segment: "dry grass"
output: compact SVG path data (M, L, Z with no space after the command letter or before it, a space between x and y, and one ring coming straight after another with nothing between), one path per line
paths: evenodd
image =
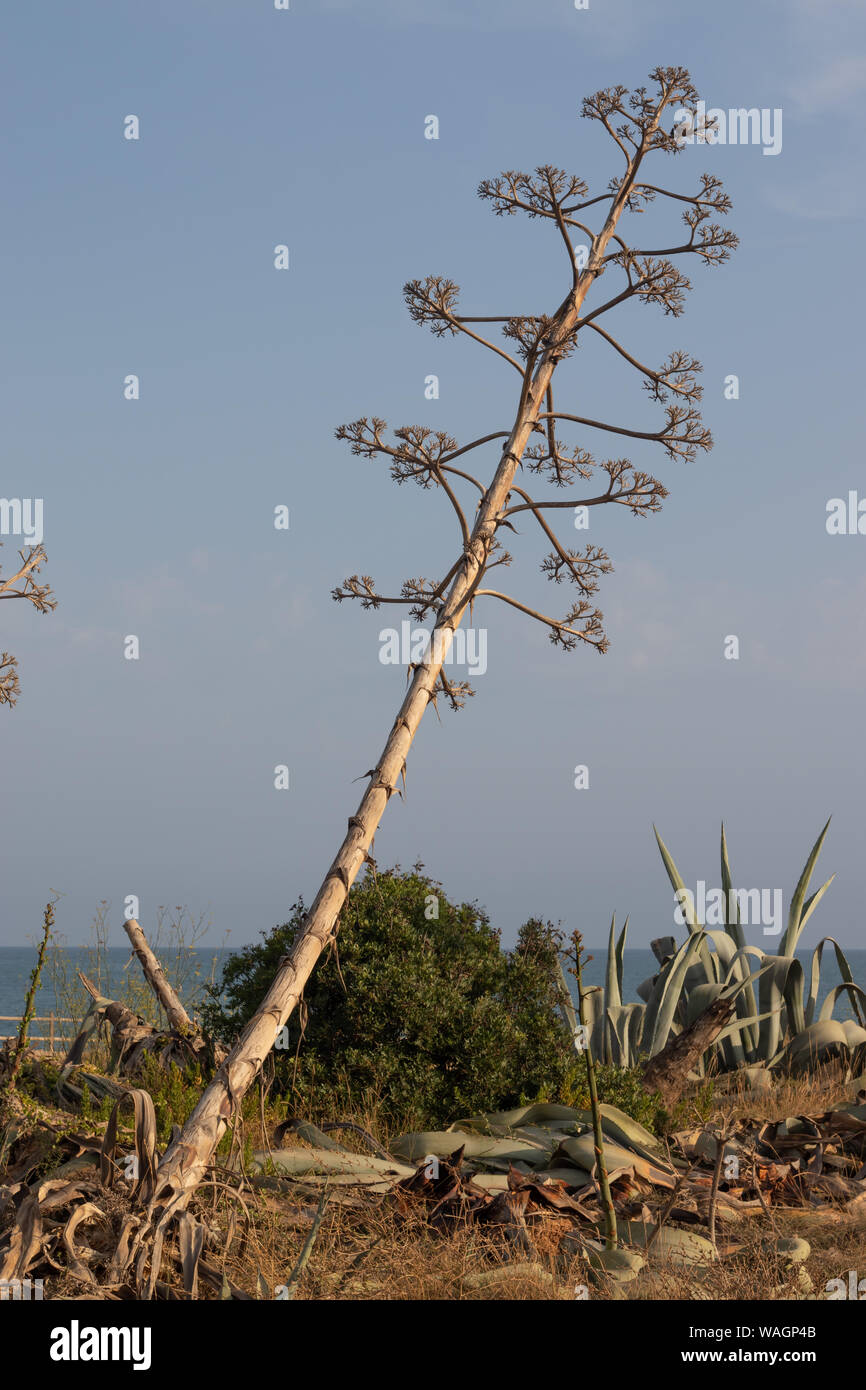
M714 1121L730 1113L733 1119L748 1117L772 1122L792 1116L823 1113L845 1101L853 1101L866 1084L866 1077L847 1081L837 1065L820 1067L812 1074L802 1077L775 1077L769 1089L750 1089L736 1073L729 1073L714 1079L714 1098L717 1115Z
M431 1227L421 1213L403 1217L387 1195L333 1187L326 1214L297 1294L299 1298L336 1300L573 1299L582 1287L594 1297L630 1296L630 1286L620 1288L594 1275L579 1254L567 1258L558 1249L560 1236L573 1227L554 1213L536 1214L528 1228L538 1259L529 1263L498 1236L477 1227L459 1227L447 1234ZM805 1297L796 1267L790 1268L763 1244L775 1237L800 1236L813 1247L807 1266L816 1293L853 1268L866 1276L866 1215L856 1220L827 1209L790 1212L770 1209L769 1214L734 1223L720 1212L717 1235L722 1249L727 1241L743 1242L737 1258L719 1260L699 1277L689 1267L662 1266L653 1272L651 1293L636 1291L632 1296L661 1299L770 1300ZM322 1189L292 1181L283 1192L256 1190L248 1195L250 1219L246 1240L236 1240L226 1258L226 1273L234 1283L253 1292L260 1272L271 1290L285 1283L299 1256ZM769 1093L750 1091L739 1084L722 1089L711 1124L747 1116L772 1122L792 1115L819 1114L856 1097L859 1083L845 1083L831 1071L811 1078L780 1080ZM374 1135L385 1148L394 1133L377 1106L373 1104L353 1121ZM348 1130L339 1136L345 1147L369 1153L363 1142ZM261 1127L251 1138L255 1147L262 1147Z
M723 1258L701 1270L654 1263L651 1277L622 1287L592 1273L574 1237L574 1221L551 1210L527 1212L528 1253L516 1249L501 1226L458 1223L447 1229L430 1223L424 1202L400 1202L391 1194L332 1183L312 1253L292 1295L306 1300L572 1300L586 1289L590 1298L706 1299L771 1301L807 1297L796 1268L788 1267L766 1243L779 1236L806 1238L813 1249L806 1266L815 1292L821 1297L829 1279L866 1276L866 1214L858 1221L830 1207L770 1210L735 1220L720 1206L717 1231L720 1249L736 1242L741 1247L734 1258ZM267 1178L246 1172L245 1154L300 1142L291 1134L277 1144L273 1133L282 1111L252 1092L235 1128L230 1151L197 1192L193 1211L207 1230L198 1297L217 1298L224 1275L235 1297L282 1298L309 1235L322 1189L316 1181ZM776 1081L769 1092L749 1091L740 1084L716 1080L710 1127L741 1117L773 1121L794 1115L818 1115L855 1096L859 1087L829 1073L809 1079ZM33 1177L53 1170L62 1157L45 1123L69 1133L101 1134L105 1120L77 1116L45 1105L31 1095L23 1104L35 1129L19 1152ZM88 1228L86 1240L94 1250L107 1249L129 1204L122 1186L97 1198L107 1223ZM379 1097L372 1096L351 1121L387 1149L398 1130ZM59 1271L45 1277L45 1297L99 1298L94 1289ZM176 1248L169 1244L164 1253L162 1295L183 1298ZM336 1136L346 1148L369 1154L365 1140L348 1128ZM126 1119L120 1125L121 1144L131 1145L132 1132ZM689 1229L705 1237L708 1229L695 1217ZM571 1232L568 1254L559 1241ZM656 1196L646 1197L651 1208L659 1206Z
M752 1218L747 1234L720 1221L720 1242L733 1235L745 1242L737 1258L720 1260L700 1274L684 1266L662 1265L653 1271L650 1288L626 1286L620 1290L608 1280L598 1280L580 1255L556 1255L559 1239L572 1225L552 1215L530 1225L529 1232L538 1253L536 1262L517 1257L501 1238L473 1227L458 1228L449 1236L431 1228L423 1218L403 1219L386 1198L367 1194L346 1205L337 1197L328 1208L297 1296L302 1299L353 1300L574 1299L584 1287L593 1298L631 1297L660 1299L767 1300L804 1298L796 1267L790 1268L762 1244L775 1235L805 1237L813 1251L806 1265L816 1293L852 1269L866 1273L866 1223L844 1218L832 1224L810 1211L794 1218L774 1213L773 1227L763 1218ZM286 1283L302 1249L318 1195L310 1189L306 1202L263 1194L248 1195L250 1225L244 1237L235 1240L225 1259L225 1273L233 1283L254 1294L260 1273L271 1291Z

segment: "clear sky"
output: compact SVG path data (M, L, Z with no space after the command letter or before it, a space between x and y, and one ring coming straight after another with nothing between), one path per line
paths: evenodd
M311 900L337 848L405 690L404 671L379 662L379 632L400 612L333 604L329 591L350 573L371 573L386 593L418 573L439 577L456 556L454 519L441 495L391 483L386 464L353 458L333 429L365 413L446 430L462 442L512 425L516 375L480 347L435 338L407 319L402 283L435 272L459 282L465 313L537 313L555 309L567 287L562 247L550 223L495 217L474 189L497 171L554 162L603 190L621 157L599 125L578 118L582 96L616 83L637 86L657 63L687 65L708 107L783 110L781 153L749 145L694 146L655 165L669 186L691 192L705 168L725 178L741 248L722 269L686 265L695 288L679 321L642 305L616 326L654 364L681 346L704 362L704 414L717 446L687 466L638 441L628 455L671 489L661 514L638 520L622 507L596 510L591 533L616 564L600 591L611 651L560 653L536 624L503 606L477 607L473 625L487 628L487 667L464 711L426 717L410 757L407 801L392 800L374 844L379 865L422 861L451 896L483 902L508 943L527 915L559 919L600 941L612 911L632 914L632 945L674 928L671 895L650 830L655 821L690 883L718 884L718 824L726 820L736 885L789 891L826 816L835 816L820 867L839 875L808 931L863 946L866 633L866 535L828 536L827 500L866 490L863 454L862 100L866 91L866 13L856 0L767 0L701 7L674 0L482 0L293 0L287 13L268 0L14 6L3 43L3 497L43 498L47 570L60 606L46 617L17 602L0 605L0 645L18 655L22 692L16 709L1 709L0 945L26 943L52 890L62 893L57 927L80 941L98 900L111 899L118 944L125 896L137 894L145 930L161 903L211 910L214 938L240 944L285 918L299 893ZM559 405L647 430L660 412L602 342L590 342L559 370ZM559 613L569 600L537 573L546 546L523 525L507 588ZM662 246L679 222L659 204L641 219ZM568 437L608 458L626 447L574 429ZM493 475L496 444L474 455L475 469ZM273 529L276 505L290 507L290 531ZM274 789L275 765L290 767L290 790ZM140 376L140 400L123 399L127 375ZM274 269L275 245L289 246L290 269ZM573 788L575 765L589 766L589 789ZM124 659L124 637L139 638L140 660ZM739 376L739 400L724 399L726 375ZM727 635L739 636L740 660L724 659ZM127 115L139 116L140 139L123 138ZM427 375L440 377L439 400L424 399ZM0 558L7 573L17 538L6 536ZM429 114L439 117L439 140L424 139Z

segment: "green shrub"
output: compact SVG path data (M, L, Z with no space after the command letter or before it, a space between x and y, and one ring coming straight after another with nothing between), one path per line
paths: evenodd
M600 1103L613 1105L661 1138L676 1130L709 1123L714 1109L714 1084L711 1079L688 1089L670 1112L665 1108L660 1092L648 1092L642 1085L642 1067L645 1059L640 1059L639 1064L628 1068L606 1063L595 1063L597 1085ZM589 1109L590 1101L585 1069L582 1065L573 1082L568 1085L563 1093L565 1103L580 1109Z
M652 1132L661 1135L666 1131L669 1119L659 1093L650 1093L643 1088L640 1066L625 1068L595 1061L596 1081L600 1103L615 1106ZM581 1109L589 1109L590 1100L585 1069L582 1067L576 1078L575 1084L569 1089L567 1103Z
M477 1111L505 1108L528 1099L554 1099L574 1070L575 1056L559 1007L557 953L560 937L552 925L533 918L521 928L516 948L505 952L485 912L475 904L452 904L418 864L410 873L396 869L368 875L352 888L343 911L336 945L322 959L304 991L303 1006L288 1020L288 1048L273 1050L276 1092L292 1095L291 1106L333 1118L334 1097L361 1105L372 1093L380 1098L383 1114L411 1118L416 1125L436 1126ZM298 901L289 921L229 958L224 966L222 983L201 1010L205 1027L230 1042L260 1004L279 964L304 925L304 904Z
M166 1068L154 1055L145 1053L142 1059L135 1083L148 1091L153 1101L157 1126L157 1138L160 1143L167 1143L173 1125L183 1126L200 1098L204 1083L200 1069L192 1067L185 1073L172 1061Z

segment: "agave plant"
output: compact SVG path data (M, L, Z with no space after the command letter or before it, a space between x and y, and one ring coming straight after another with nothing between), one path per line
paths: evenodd
M799 1073L838 1057L856 1072L866 1067L866 1030L863 1007L866 993L854 980L845 952L833 937L824 937L814 949L808 973L795 953L803 930L831 883L834 875L809 896L811 878L829 826L829 819L814 845L792 895L785 929L775 955L747 943L741 921L739 898L733 890L724 826L721 831L721 876L725 909L724 929L713 929L700 922L690 895L666 845L654 831L666 870L680 903L689 935L680 946L672 935L651 943L661 969L637 989L641 1002L623 1003L623 962L629 919L617 936L615 916L611 922L605 986L584 989L584 1011L591 1028L590 1042L597 1059L627 1067L662 1050L670 1038L692 1023L715 999L726 997L736 1000L736 1015L700 1061L700 1072L758 1066ZM828 992L817 1015L823 954L826 944L832 944L842 982ZM849 996L857 1020L836 1020L832 1014L841 995Z

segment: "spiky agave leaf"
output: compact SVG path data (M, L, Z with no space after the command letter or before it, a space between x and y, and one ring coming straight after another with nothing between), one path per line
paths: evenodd
M833 945L840 974L846 984L851 985L855 984L849 962L839 943L833 938L828 936L822 939L814 949L810 967L810 982L809 993L805 1008L805 1021L807 1026L814 1021L820 987L821 966L824 946L829 942ZM856 993L850 995L859 1024L864 1025L864 1019Z
M626 1005L614 1005L607 1008L608 1031L610 1062L626 1069L636 1065L640 1038L642 1031L646 1005L639 1003L631 1003Z
M709 955L713 970L713 979L706 982L713 987L713 994L707 997L706 1008L730 982L730 973L736 953L736 941L724 931L708 929L707 936L714 949ZM714 1047L721 1059L726 1070L745 1064L745 1054L739 1033L733 1033ZM730 997L736 997L738 1017L748 1017L751 1011L743 1006L741 997L734 991ZM698 1015L691 1010L691 1005L687 1003L686 1022L692 1022ZM742 974L734 967L738 978L742 978Z
M678 895L682 913L690 932L697 932L702 929L702 925L698 920L694 910L692 895L687 890L683 879L657 829L654 824L653 829L657 842L668 876L675 891Z
M692 933L673 959L662 971L647 1007L645 1034L649 1033L648 1055L653 1056L665 1046L682 996L687 972L695 957L705 941L705 933L700 930Z
M720 851L722 887L724 892L726 919L726 930L737 945L738 950L745 948L747 944L741 923L739 899L733 892L733 881L728 854L724 822L721 826ZM737 1000L738 1016L742 1018L755 1015L757 1011L757 1000L750 986ZM737 1037L734 1051L746 1048L753 1052L758 1041L757 1031L750 1028L743 1031L742 1041Z
M726 929L736 943L737 947L741 949L747 944L741 923L740 916L739 899L732 893L733 883L728 854L724 824L722 821L721 828L720 857L721 861L721 878L726 907Z
M837 1059L846 1060L850 1058L850 1048L845 1030L839 1020L827 1019L814 1022L789 1039L770 1064L775 1070L801 1076L817 1066Z
M789 911L787 928L779 945L778 954L782 956L792 956L795 952L798 940L806 919L806 896L811 877L830 824L829 817L811 851L792 896ZM810 900L808 909L809 916L831 881L831 878Z
M709 932L725 970L720 993L736 1001L738 1022L743 1026L726 1028L719 1034L716 1043L729 1069L742 1066L753 1056L758 1035L757 1025L760 1018L755 1001L754 984L772 968L772 960L757 948L744 947L740 950L733 950L733 942L725 933ZM756 955L761 963L759 969L750 973L746 957L751 954Z
M629 918L627 917L618 940L616 938L616 915L614 912L611 922L609 936L606 975L607 1006L622 1006L623 972L623 955L627 933Z
M700 933L703 929L703 924L699 921L695 912L692 897L667 848L654 825L653 829L662 858L669 878L677 896L683 916L690 933ZM702 941L700 949L700 956L706 970L708 980L710 977L711 964L706 944Z
M818 890L809 897L804 906L800 919L800 932L804 928L808 920L836 876L834 872L830 877Z
M607 1010L621 1007L623 1002L623 986L624 952L629 920L627 916L618 940L616 936L616 913L612 917L609 935L606 969L605 1004ZM612 1061L614 1051L620 1052L619 1044L610 1037L610 1019L608 1014L605 1023L605 1037L603 1053L599 1060Z
M731 961L727 983L732 983L735 977L735 971L744 972L748 975L749 966L748 957L753 957L762 965L772 963L776 958L770 956L759 947L747 945L735 953ZM741 1039L747 1065L757 1064L765 1060L761 1050L760 1032L756 1025L756 1012L750 1012L747 1017L752 1020L749 1028L743 1031ZM755 998L754 983L762 970L751 975L751 998ZM758 1006L756 1001L755 1010Z
M805 1015L803 1005L804 974L802 964L795 956L780 956L767 957L770 969L762 976L759 987L760 1012L770 1014L761 1027L759 1039L759 1059L769 1065L789 1036L793 1037L805 1029Z
M857 1009L857 997L866 1001L866 992L858 985L852 981L843 983L830 990L822 1005L819 1017L820 1021L831 1020L837 998L843 994L848 994ZM854 1026L862 1028L862 1023Z
M720 1040L726 1040L731 1037L744 1030L747 1026L751 1028L770 1016L769 1014L759 1014L750 1017L744 1020L738 1018L733 1020L727 1025L721 1029L716 1039L717 1044Z

